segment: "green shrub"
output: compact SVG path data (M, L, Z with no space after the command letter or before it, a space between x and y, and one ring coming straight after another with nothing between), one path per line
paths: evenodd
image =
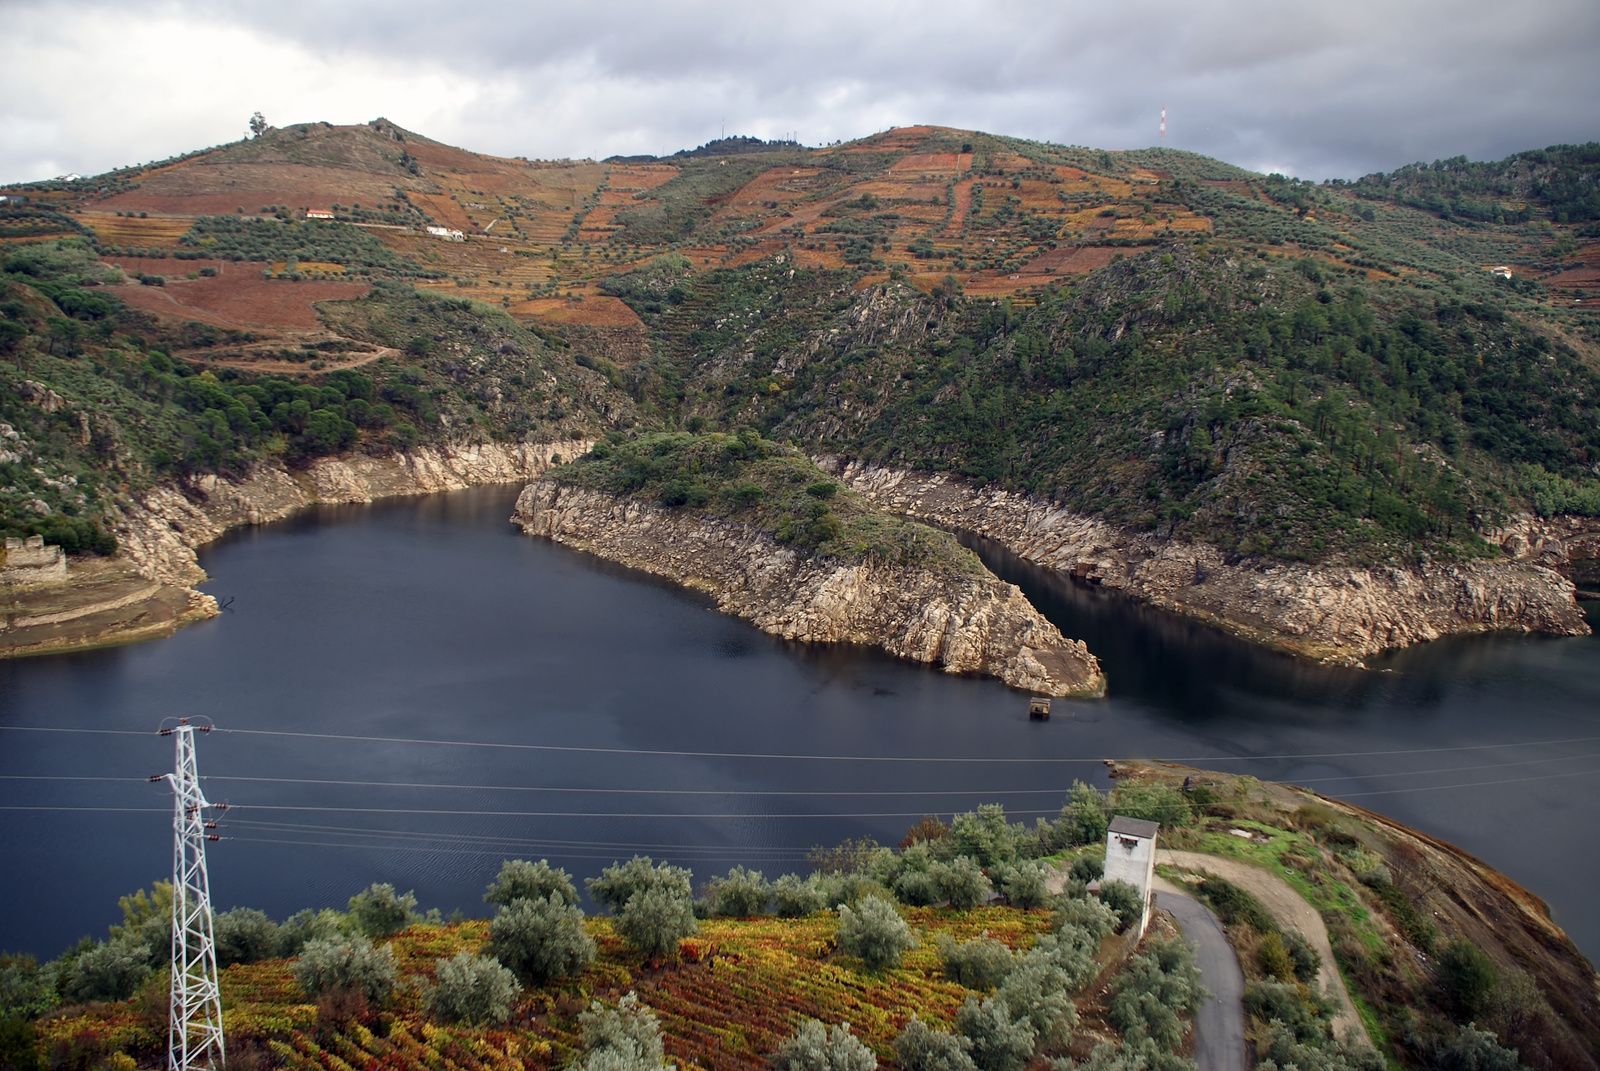
M1091 854L1085 854L1074 859L1069 870L1069 878L1086 883L1099 880L1104 874L1104 860L1098 856Z
M1301 1071L1382 1071L1387 1065L1380 1054L1363 1042L1350 1039L1351 1044L1326 1038L1303 1043L1293 1030L1281 1021L1268 1022L1262 1042L1263 1053L1257 1071L1283 1071L1291 1067Z
M761 871L750 871L740 866L734 866L725 877L714 881L711 893L712 912L715 916L742 918L765 914L772 895L772 888L765 880Z
M977 1071L970 1053L972 1042L964 1036L931 1029L913 1015L894 1041L896 1061L901 1071Z
M551 980L576 974L595 959L595 945L583 927L583 912L575 905L566 903L558 890L543 899L515 899L500 909L490 923L488 951L523 981L532 985L541 985Z
M434 987L428 991L426 1001L430 1013L445 1023L465 1022L469 1024L504 1023L509 1017L514 1002L521 988L514 974L493 959L463 951L452 957L437 960Z
M1109 799L1096 788L1075 779L1055 826L1064 842L1062 846L1071 846L1100 843L1106 837L1111 816Z
M279 928L279 946L276 954L281 957L292 957L297 955L308 942L319 939L326 940L339 939L342 934L342 918L339 913L331 909L313 910L303 909L285 921Z
M1311 984L1318 977L1322 964L1322 958L1320 954L1300 932L1295 930L1286 930L1282 932L1282 940L1291 962L1295 979L1303 983Z
M1003 807L998 804L983 804L974 811L956 815L951 824L951 837L956 855L970 856L984 869L1016 860L1022 827L1012 827L1006 820Z
M613 927L627 942L649 959L657 959L676 953L680 940L696 933L698 928L694 917L692 897L668 886L657 886L634 893L617 917Z
M583 1054L577 1065L580 1071L663 1071L667 1067L659 1023L651 1010L640 1002L631 991L621 999L615 1009L608 1009L598 1002L592 1002L589 1010L580 1015Z
M1092 898L1069 898L1058 901L1053 920L1058 935L1082 934L1081 940L1091 947L1097 947L1100 939L1116 931L1120 918L1115 912L1101 900Z
M278 926L264 912L249 908L237 908L214 915L213 927L218 967L237 963L252 963L278 956L282 942Z
M1434 1062L1439 1071L1523 1071L1518 1057L1518 1050L1501 1046L1496 1035L1491 1032L1477 1029L1473 1023L1460 1028L1456 1035L1443 1045L1436 1054Z
M1118 785L1112 794L1110 802L1114 814L1156 822L1167 828L1182 828L1194 823L1195 815L1188 800L1180 790L1169 785L1124 783Z
M1437 980L1448 1004L1461 1020L1472 1019L1484 1009L1499 980L1499 973L1491 959L1477 946L1465 938L1459 937L1450 941L1438 958Z
M1212 908L1224 924L1232 926L1239 925L1247 926L1258 934L1265 935L1277 932L1277 924L1258 899L1247 891L1222 878L1208 876L1196 887L1200 895Z
M938 890L941 899L948 902L954 910L967 910L982 905L992 890L992 885L976 861L963 855L946 862L932 864L927 873Z
M1107 1019L1126 1040L1137 1040L1148 1037L1168 1051L1177 1049L1185 1033L1184 1020L1192 1017L1207 995L1194 962L1193 951L1183 939L1150 941L1145 952L1131 958L1126 970L1113 982L1107 1008Z
M1295 980L1294 965L1280 935L1275 932L1263 937L1257 949L1257 958L1262 969L1270 976L1280 982L1291 982Z
M31 1020L43 1014L58 1002L51 970L41 968L32 955L0 954L0 1021L19 1019Z
M1023 861L1012 867L1000 868L999 877L1000 890L1012 907L1025 910L1047 907L1054 899L1048 887L1049 869L1043 864L1033 861Z
M49 1064L40 1050L36 1029L32 1021L17 1018L0 1019L0 1067L8 1071L47 1071Z
M544 900L555 894L564 904L573 905L578 902L578 895L570 875L563 869L551 867L546 860L542 859L536 863L520 860L505 861L495 879L484 894L484 901L505 906L518 899Z
M1252 981L1245 987L1244 1004L1247 1016L1260 1023L1280 1022L1300 1041L1319 1045L1328 1035L1328 1027L1333 1011L1332 1006L1314 996L1310 990L1293 983Z
M862 960L869 969L876 970L899 965L903 953L916 947L917 942L909 927L890 902L875 895L860 899L854 910L847 904L838 908L839 918L836 930L836 941L841 951Z
M1118 880L1102 883L1097 894L1099 899L1116 913L1118 920L1117 932L1122 932L1139 920L1143 910L1143 899L1137 887L1127 882Z
M995 999L1003 1002L1014 1019L1026 1019L1034 1030L1036 1047L1041 1049L1067 1043L1077 1022L1076 1006L1067 992L1075 987L1076 980L1057 964L1051 950L1035 949L1018 957L1014 968L995 991Z
M877 1064L876 1056L851 1031L848 1022L835 1025L831 1030L815 1019L806 1019L794 1035L784 1041L772 1059L772 1066L778 1071L875 1071Z
M980 1071L1020 1071L1034 1054L1036 1032L1026 1018L1011 1016L1005 1003L994 998L980 1002L970 996L955 1017L956 1030L969 1041L972 1061Z
M79 1003L94 1001L117 1001L127 999L150 972L151 948L133 937L122 937L98 944L73 959L59 977L58 986L63 999Z
M316 939L307 942L290 970L301 990L308 996L344 991L360 992L368 1001L376 1003L386 998L394 988L397 978L396 962L391 947L376 948L369 940L357 937L345 940Z
M823 910L825 906L822 895L815 884L794 874L785 874L771 884L774 911L778 916L788 918L803 917Z
M374 883L366 890L351 897L348 902L348 912L352 922L359 932L373 938L388 937L406 928L413 920L417 901L411 891L398 896L393 885L386 883Z
M605 868L599 877L587 879L585 883L591 897L603 907L615 913L622 910L635 893L654 888L664 888L688 901L692 900L692 875L689 870L664 863L659 866L654 865L650 857L636 855L626 863L614 864Z
M939 934L937 942L945 977L967 988L979 990L991 990L1002 982L1013 968L1013 954L1007 946L996 940L985 938L958 943L946 934Z

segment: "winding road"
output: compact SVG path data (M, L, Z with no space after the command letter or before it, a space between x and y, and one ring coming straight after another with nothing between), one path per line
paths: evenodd
M1173 916L1186 939L1195 950L1197 963L1203 983L1212 994L1197 1012L1195 1024L1195 1055L1197 1071L1247 1071L1242 999L1244 984L1242 972L1221 924L1211 911L1173 884L1158 877L1153 884L1158 906Z

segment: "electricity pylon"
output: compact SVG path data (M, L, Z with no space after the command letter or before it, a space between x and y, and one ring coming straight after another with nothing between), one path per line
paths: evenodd
M192 726L183 718L176 727L160 730L175 739L175 773L164 775L174 792L174 834L169 1045L168 1071L188 1071L200 1067L221 1068L224 1057L223 1027L204 841L218 839L215 822L206 820L205 811L213 806L204 797L197 774L194 732L209 732L210 725Z

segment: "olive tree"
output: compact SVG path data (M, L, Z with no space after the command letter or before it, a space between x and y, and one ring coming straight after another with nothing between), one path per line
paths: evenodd
M559 893L552 893L547 898L516 899L500 909L490 923L489 952L526 984L541 985L550 980L578 973L595 958L595 944L583 928L584 913L578 907L564 902Z
M971 1043L971 1058L980 1071L1021 1071L1034 1052L1035 1031L1026 1018L1012 1016L1005 1003L995 998L980 1002L970 996L956 1015L955 1027Z
M649 959L657 959L675 953L681 940L697 932L698 927L694 916L692 899L675 889L659 886L634 893L617 916L614 927L621 936Z
M710 896L712 913L717 916L742 918L765 914L772 895L771 885L765 880L761 871L750 871L741 866L734 866L726 876L713 882Z
M894 1040L896 1059L901 1071L976 1071L976 1066L970 1054L972 1043L970 1039L962 1035L933 1030L914 1015Z
M237 963L252 963L278 956L281 945L279 926L262 911L251 908L235 908L215 915L213 924L216 954L219 967Z
M581 1071L662 1071L666 1066L660 1026L652 1011L631 992L621 999L614 1010L593 1001L589 1010L579 1015L584 1051L577 1066Z
M818 1020L806 1019L794 1035L784 1041L773 1058L772 1065L777 1071L875 1071L877 1064L876 1056L851 1031L848 1022L837 1024L831 1030Z
M374 938L388 937L404 929L412 921L417 900L411 891L399 896L391 883L374 883L367 889L350 898L347 905L351 921L361 933Z
M443 1022L464 1022L470 1024L505 1023L521 987L513 973L493 959L463 951L454 957L438 959L436 966L436 985L427 992L426 1000L429 1011Z
M872 970L899 965L904 952L917 947L917 941L907 924L891 903L877 896L866 896L859 901L853 910L848 904L839 906L836 940L841 951L860 959Z
M315 996L338 991L360 991L369 1001L377 1002L387 997L395 987L397 975L396 963L391 946L379 948L364 938L356 937L347 939L315 939L307 942L291 969L291 974L306 995Z
M504 862L495 880L489 886L484 896L484 901L504 906L518 899L544 900L555 894L567 905L577 904L578 895L570 875L563 869L550 867L547 860L541 859L536 863L520 860L509 860Z
M772 883L771 890L775 913L781 917L792 918L804 917L822 910L825 906L822 894L815 884L794 874L785 874Z

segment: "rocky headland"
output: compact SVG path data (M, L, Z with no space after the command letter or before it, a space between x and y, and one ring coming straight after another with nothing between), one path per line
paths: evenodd
M640 498L544 479L530 484L519 497L513 519L526 531L709 594L721 611L744 619L770 634L797 641L866 644L910 660L936 665L948 672L993 676L1016 688L1048 696L1099 696L1106 684L1098 663L1082 642L1066 638L1032 606L1015 586L1002 582L981 568L958 570L927 564L898 564L867 557L849 561L786 544L761 528L688 508L668 508Z
M209 474L190 481L160 483L120 504L111 523L120 547L114 559L75 559L59 576L0 586L0 657L116 644L160 637L218 613L216 600L192 587L206 579L195 551L233 528L280 520L309 505L369 502L378 498L456 490L478 485L522 482L536 478L560 460L584 453L592 444L585 439L547 443L485 443L422 447L406 453L318 459L303 469L292 470L279 463L260 465L239 480Z
M1575 598L1575 585L1561 571L1571 560L1592 558L1600 541L1600 520L1566 518L1546 522L1524 517L1498 534L1505 554L1500 559L1398 566L1341 566L1308 564L1230 555L1213 546L1131 532L1028 495L974 485L948 474L904 471L827 457L821 465L854 491L886 509L925 522L990 538L1027 561L1213 625L1248 640L1324 663L1357 666L1376 652L1463 633L1505 629L1578 636L1590 632Z

